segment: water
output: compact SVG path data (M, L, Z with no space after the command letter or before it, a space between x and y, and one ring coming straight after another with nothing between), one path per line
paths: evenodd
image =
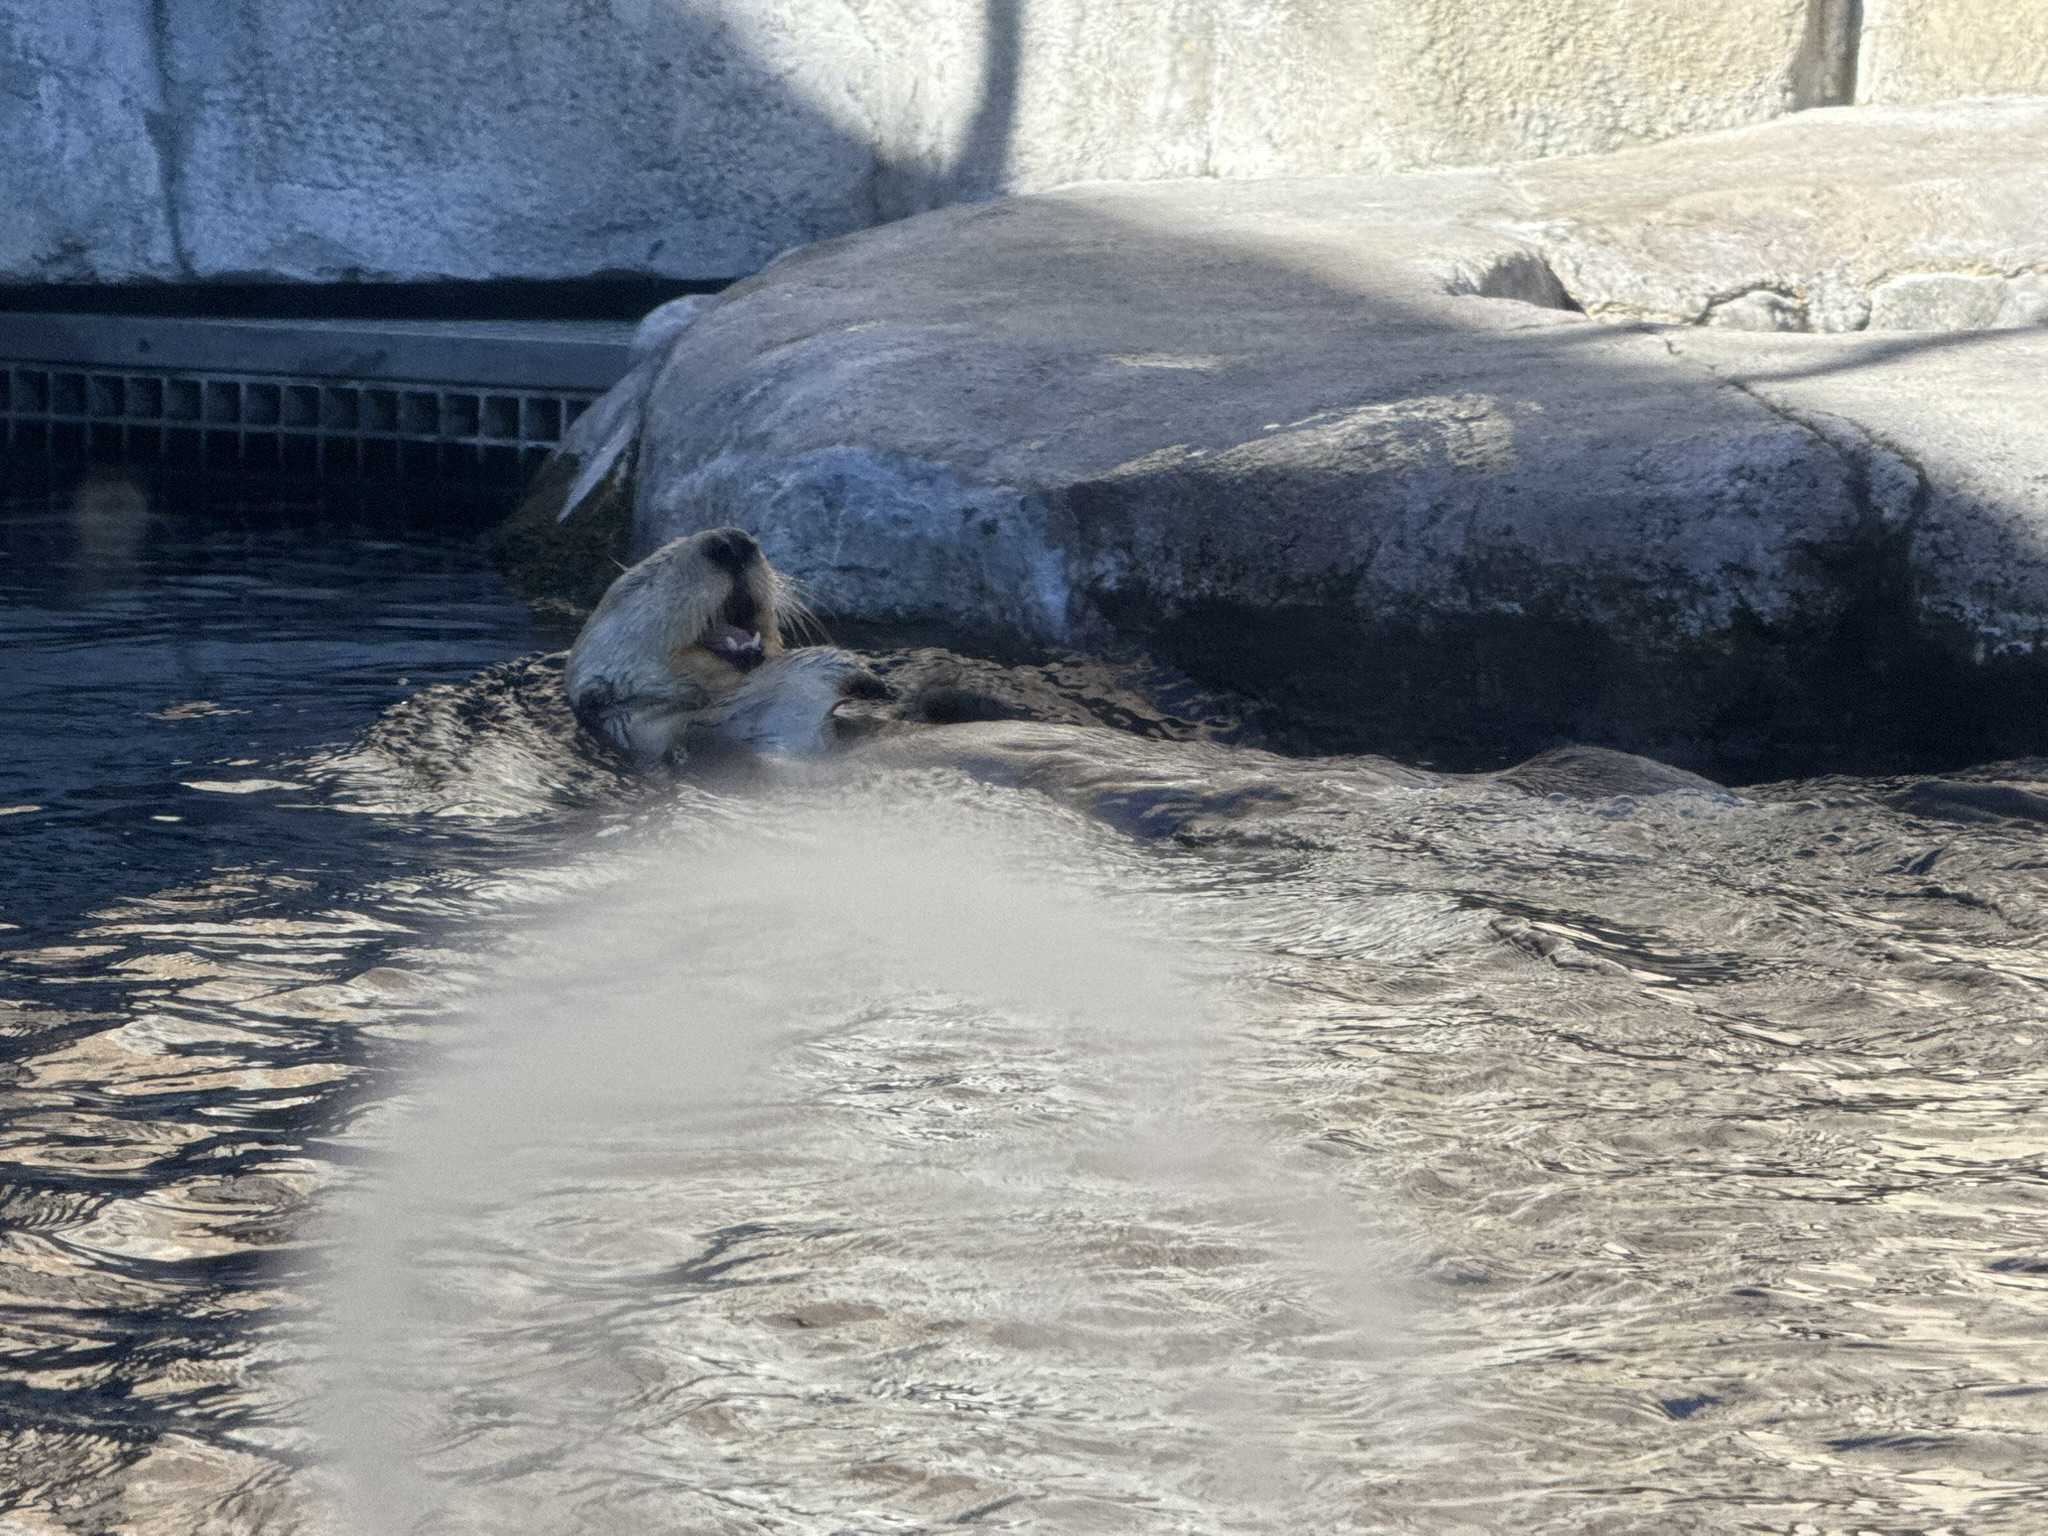
M98 691L16 690L7 799L58 808L0 819L34 849L9 885L6 1293L0 1300L5 1462L22 1529L887 1532L972 1528L1070 1532L2021 1533L2040 1529L2048 1231L2043 1165L2043 764L2012 764L1934 782L1819 780L1720 797L1565 777L1445 780L1366 759L1288 762L1246 748L1014 722L887 734L822 771L627 786L564 747L541 667L462 678L531 644L468 534L400 527L367 553L315 518L224 550L218 518L152 514L127 584L84 581L72 566L9 574L14 645L87 667ZM195 601L193 570L348 600ZM162 686L140 632L219 658ZM59 539L65 508L35 504L9 547ZM304 787L229 794L177 786L239 777ZM264 626L330 661L280 667ZM148 718L190 698L251 714ZM364 737L378 709L442 681Z
M345 741L421 684L456 678L533 642L522 607L490 574L475 517L312 495L284 501L203 488L153 494L116 477L17 493L0 515L8 689L0 735L0 846L6 860L0 1022L7 1067L0 1406L10 1495L90 1528L119 1514L111 1476L177 1426L210 1443L248 1417L237 1379L248 1330L270 1314L257 1271L282 1234L260 1225L289 1211L321 1163L313 1148L372 1053L354 1015L333 1005L267 1015L259 998L323 979L346 957L375 957L407 928L346 907L365 883L416 876L421 894L466 881L465 854L498 868L508 850L334 812L297 783L288 762L321 741Z
M0 798L10 871L0 914L29 933L58 933L97 903L181 882L245 857L313 879L337 859L332 831L289 809L290 782L271 771L280 760L321 741L345 740L418 686L465 677L486 663L536 645L523 610L487 568L480 521L439 509L323 501L276 502L157 494L112 474L9 503L0 519L0 643L8 654L7 751L0 759Z

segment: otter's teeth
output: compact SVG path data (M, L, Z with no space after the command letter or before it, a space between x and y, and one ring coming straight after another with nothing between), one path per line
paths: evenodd
M704 648L742 670L748 670L765 658L764 641L760 633L724 623L716 623L707 627L699 641Z

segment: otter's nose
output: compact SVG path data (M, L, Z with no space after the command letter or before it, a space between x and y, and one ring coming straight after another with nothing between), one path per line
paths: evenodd
M701 547L704 557L714 565L736 574L750 564L759 561L761 557L759 548L753 537L745 531L737 528L727 528L713 531L706 535Z

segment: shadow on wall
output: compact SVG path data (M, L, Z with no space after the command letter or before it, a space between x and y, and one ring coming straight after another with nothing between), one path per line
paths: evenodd
M962 144L952 156L935 165L876 149L872 223L884 223L958 202L996 197L1004 192L1017 118L1022 42L1022 0L983 0L982 40L977 98Z
M1794 110L1853 104L1856 100L1863 17L1862 0L1807 0L1806 25L1799 52L1792 67L1792 105Z
M1473 0L1089 5L1088 0L579 0L575 5L393 5L387 0L160 0L78 8L0 0L0 130L13 145L19 219L0 232L0 281L521 279L637 274L710 282L754 271L779 251L961 198L1093 180L1363 173L1586 152L1761 120L1798 106L1843 99L1858 36L1856 0L1731 0L1709 7L1641 0L1619 24L1597 0Z
M16 147L17 218L0 237L0 274L31 282L518 279L639 273L715 281L754 271L779 251L998 187L1011 149L1019 66L1020 0L980 0L984 14L961 12L929 43L933 79L897 83L940 98L936 108L819 97L788 66L789 39L754 36L760 9L705 0L636 0L520 10L517 21L363 0L173 0L90 15L0 0L0 52L17 60L21 89L0 93L0 127ZM909 39L868 33L851 8L821 6L806 50L889 56Z

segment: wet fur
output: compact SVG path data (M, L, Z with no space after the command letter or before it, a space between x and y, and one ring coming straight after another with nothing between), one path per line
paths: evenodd
M839 703L850 698L875 699L889 697L889 691L858 657L837 648L820 646L788 651L760 665L732 692L698 717L698 724L755 750L814 757L827 751L835 740L833 713Z

